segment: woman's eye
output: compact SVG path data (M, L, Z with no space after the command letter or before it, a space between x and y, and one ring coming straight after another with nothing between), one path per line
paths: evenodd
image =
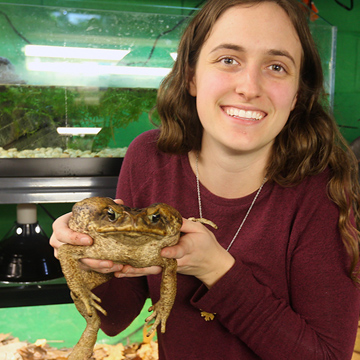
M284 67L278 64L274 64L270 66L270 69L276 72L281 72L285 71Z
M226 65L233 65L237 63L236 60L235 60L232 58L222 58L220 61Z

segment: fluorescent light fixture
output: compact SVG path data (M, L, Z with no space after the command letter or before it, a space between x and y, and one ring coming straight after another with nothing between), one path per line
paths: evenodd
M58 62L29 61L26 65L27 69L31 71L62 73L66 74L94 76L105 75L132 75L152 77L165 76L171 71L171 68L142 67L107 65L103 65L95 63L87 62L76 63Z
M58 127L57 130L58 134L65 136L78 136L93 135L97 135L100 131L103 128L99 127Z
M172 52L174 53L170 53L170 55L175 62L177 58L177 52Z
M27 57L39 57L52 58L75 59L100 60L109 61L119 61L123 59L126 55L130 53L130 50L123 50L107 49L93 48L71 47L54 46L32 45L26 45L24 48L24 52Z

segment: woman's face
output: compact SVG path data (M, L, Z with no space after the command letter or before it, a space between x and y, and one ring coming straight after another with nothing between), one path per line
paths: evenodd
M287 121L289 114L296 104L302 51L301 43L291 22L284 10L274 3L265 2L254 6L236 6L225 11L215 24L200 52L194 75L190 82L189 93L196 98L198 114L204 129L202 146L221 147L232 152L246 152L261 151L268 154L274 139L282 129Z

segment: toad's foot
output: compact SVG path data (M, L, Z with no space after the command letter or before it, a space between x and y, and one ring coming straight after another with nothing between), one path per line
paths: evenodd
M94 294L89 290L88 289L84 289L81 293L77 294L73 292L71 292L71 296L73 300L75 303L81 301L85 307L86 309L87 315L91 317L93 314L93 310L95 309L99 311L105 315L106 317L107 313L103 308L98 304L101 303L101 299Z
M159 324L161 324L161 332L165 334L166 326L166 322L169 316L171 309L171 307L165 305L159 300L156 304L151 306L148 311L153 311L153 313L148 317L145 320L147 324L152 320L155 319L155 320L147 334L147 336L150 336L156 329Z
M209 225L215 229L218 229L218 227L215 223L210 220L208 220L204 218L199 218L191 217L187 219L194 222L199 222L203 224Z

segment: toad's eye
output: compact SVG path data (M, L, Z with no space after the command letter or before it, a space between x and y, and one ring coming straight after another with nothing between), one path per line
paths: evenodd
M148 216L151 222L153 223L157 223L160 219L161 217L159 213L156 213Z
M118 216L117 215L115 211L111 208L109 208L107 212L108 218L109 220L113 222L114 221L116 220Z

